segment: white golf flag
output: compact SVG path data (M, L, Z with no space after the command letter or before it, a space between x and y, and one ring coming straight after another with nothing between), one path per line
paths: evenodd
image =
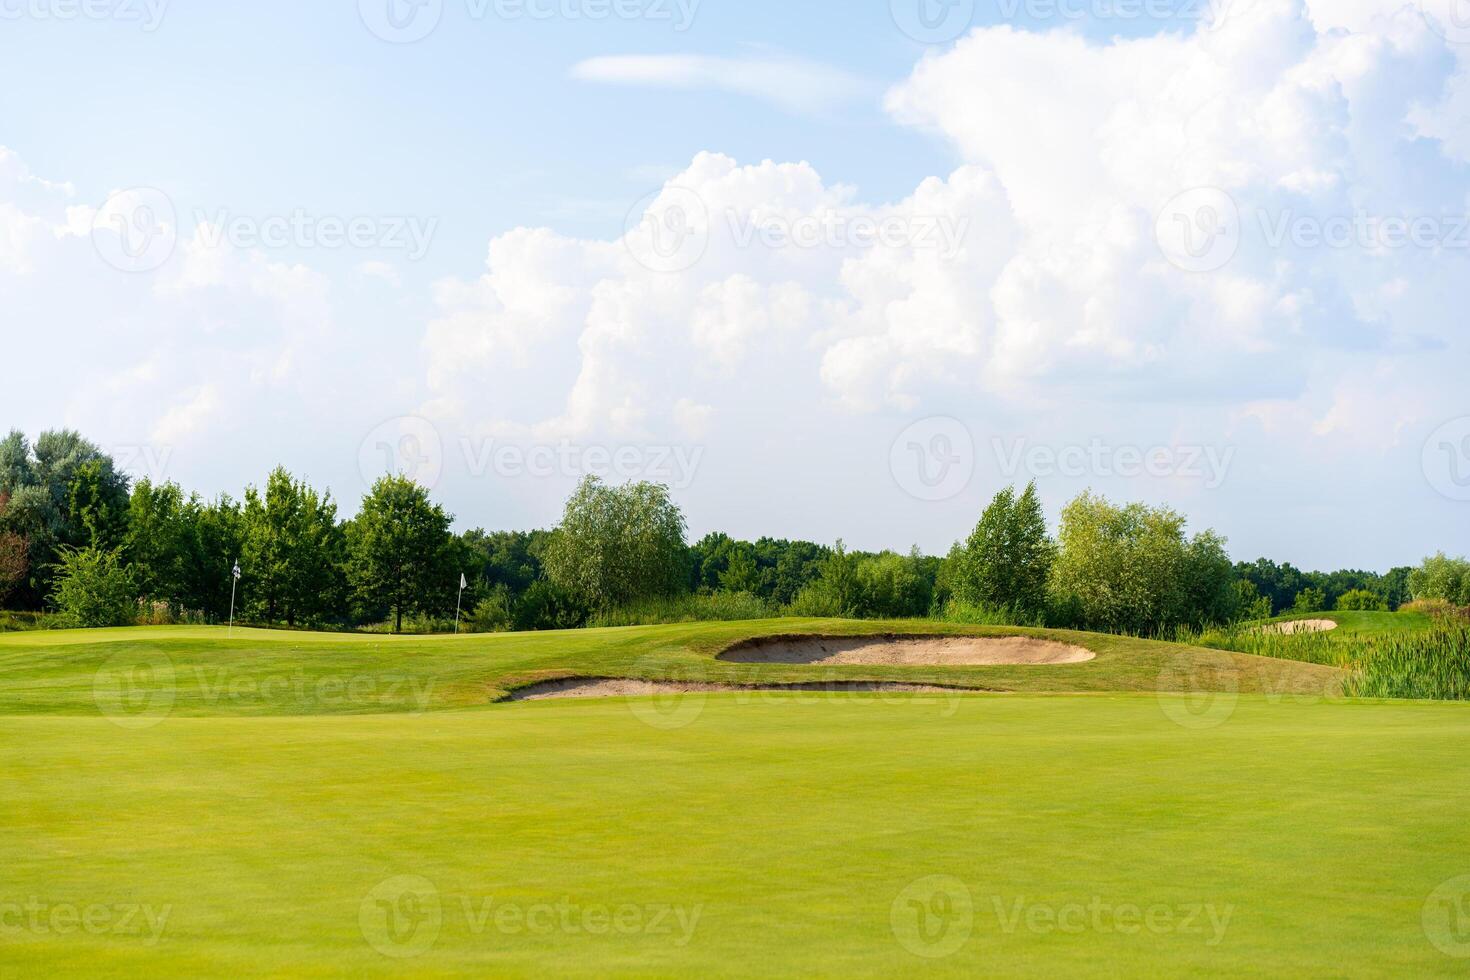
M465 576L462 572L460 580L460 590L467 588L467 581Z

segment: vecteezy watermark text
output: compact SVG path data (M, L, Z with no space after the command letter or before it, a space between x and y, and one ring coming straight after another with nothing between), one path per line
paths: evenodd
M48 901L37 896L29 896L19 901L0 900L0 937L23 934L68 936L80 933L93 936L107 936L139 939L144 946L153 947L161 939L173 907L169 903L158 907L145 903L112 903L94 902L84 904Z
M156 31L164 19L170 0L0 0L0 20L13 21L25 20L67 22L80 20L105 21L138 25L143 32L150 33Z
M359 929L367 944L384 956L401 960L424 954L434 946L446 918L457 917L464 930L474 937L580 935L596 938L646 936L666 938L673 947L682 948L692 940L703 912L703 904L686 905L664 902L633 903L581 902L566 894L552 900L531 902L463 893L442 895L433 881L419 875L401 875L381 881L366 894L359 905Z
M623 481L641 479L664 483L676 490L687 489L693 482L704 453L704 446L642 445L583 445L564 440L554 444L537 444L526 446L489 440L479 443L462 438L461 447L469 474L478 478L489 472L504 478L542 478L594 476Z
M685 32L693 25L701 0L458 0L464 17L472 21L494 20L503 22L524 21L644 21L657 24L667 24L676 32ZM389 43L406 44L423 40L438 28L450 3L445 0L358 0L359 13L363 24L374 36Z
M194 214L200 240L207 247L216 248L225 242L238 249L275 248L327 249L379 249L405 252L407 260L416 261L427 255L439 223L438 217L425 218L409 215L344 217L333 215L313 215L300 207L287 214L262 217L232 214L227 208L209 212L197 209Z
M1232 446L1224 447L1192 445L1112 446L1096 438L1085 445L1076 444L1059 447L1029 444L1026 438L1007 440L994 438L991 445L1002 473L1007 479L1022 475L1038 478L1057 476L1076 478L1092 477L1133 479L1145 476L1156 478L1180 478L1200 481L1205 489L1217 489L1224 483L1237 450Z

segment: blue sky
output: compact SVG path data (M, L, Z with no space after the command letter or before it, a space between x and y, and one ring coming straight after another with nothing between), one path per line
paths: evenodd
M432 441L434 491L471 527L548 526L577 475L626 448L634 475L671 478L696 534L714 528L938 552L964 533L1000 484L1035 477L1052 512L1081 489L1172 505L1229 536L1236 557L1377 568L1470 547L1470 405L1462 386L1467 255L1456 224L1470 200L1470 43L1427 8L1381 0L1255 0L1128 9L1106 1L996 0L930 45L905 34L912 1L802 4L704 0L681 31L682 7L639 0L640 16L478 14L479 0L444 0L433 31L413 44L388 43L368 29L388 0L161 6L154 30L144 0L95 0L95 16L63 17L73 0L0 0L0 325L22 371L0 401L4 423L29 431L66 423L138 462L133 471L235 495L277 461L332 487L351 512L386 424L400 449ZM158 189L175 215L174 243L158 267L120 272L96 239L136 187ZM638 236L703 214L699 256L650 270ZM368 240L342 248L294 231L278 244L247 237L290 219L370 222ZM1228 253L1191 246L1222 213ZM1384 223L1421 224L1422 240L1384 245ZM827 237L806 246L768 236L821 226ZM424 232L422 255L391 234L403 222ZM860 236L883 222L900 238L875 245ZM541 476L520 465L549 453L559 459ZM968 7L917 0L936 16Z

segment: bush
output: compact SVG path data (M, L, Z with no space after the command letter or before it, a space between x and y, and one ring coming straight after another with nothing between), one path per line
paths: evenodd
M1427 558L1409 574L1409 588L1415 600L1441 600L1453 605L1470 605L1470 562L1463 558L1451 558L1442 553Z
M1058 555L1053 565L1049 617L1059 617L1058 624L1142 635L1157 635L1182 625L1199 626L1229 621L1235 613L1234 572L1221 538L1210 530L1186 538L1184 517L1166 508L1151 508L1138 502L1120 507L1088 492L1073 500L1062 512Z
M504 632L514 628L514 612L509 590L503 586L498 586L490 595L480 600L468 614L463 617L460 629L465 632L480 633Z
M138 616L136 591L130 569L123 565L119 552L89 548L64 550L61 554L60 569L52 596L63 620L68 626L84 628L122 626L132 624Z
M1355 589L1342 594L1337 600L1336 609L1340 611L1388 611L1388 603L1385 598L1369 590Z
M1328 605L1325 593L1319 589L1310 587L1301 590L1295 597L1293 612L1300 614L1320 612L1326 610Z
M585 602L576 595L548 580L543 579L532 583L516 604L513 615L514 629L521 631L531 631L573 629L583 626L586 622L590 611Z

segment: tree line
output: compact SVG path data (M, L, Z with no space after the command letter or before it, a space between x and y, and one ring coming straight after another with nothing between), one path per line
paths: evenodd
M374 483L351 520L340 518L334 497L279 468L240 497L203 498L171 482L131 481L106 453L73 431L43 432L33 444L17 431L0 441L0 606L49 612L67 625L113 625L137 622L222 622L231 613L232 565L239 563L235 614L243 622L296 628L448 630L458 607L467 630L533 630L687 619L742 618L780 615L895 618L926 616L966 621L1063 626L1147 634L1297 611L1394 608L1416 597L1470 605L1470 569L1463 560L1437 555L1415 570L1307 572L1276 562L1232 563L1223 538L1210 529L1191 534L1180 513L1139 503L1117 504L1088 492L1066 505L1052 534L1034 486L998 492L969 536L944 555L854 551L807 541L763 538L750 543L716 532L688 545L686 520L666 487L643 482L614 487L587 477L567 500L560 525L550 531L453 531L454 518L409 479L389 474Z

